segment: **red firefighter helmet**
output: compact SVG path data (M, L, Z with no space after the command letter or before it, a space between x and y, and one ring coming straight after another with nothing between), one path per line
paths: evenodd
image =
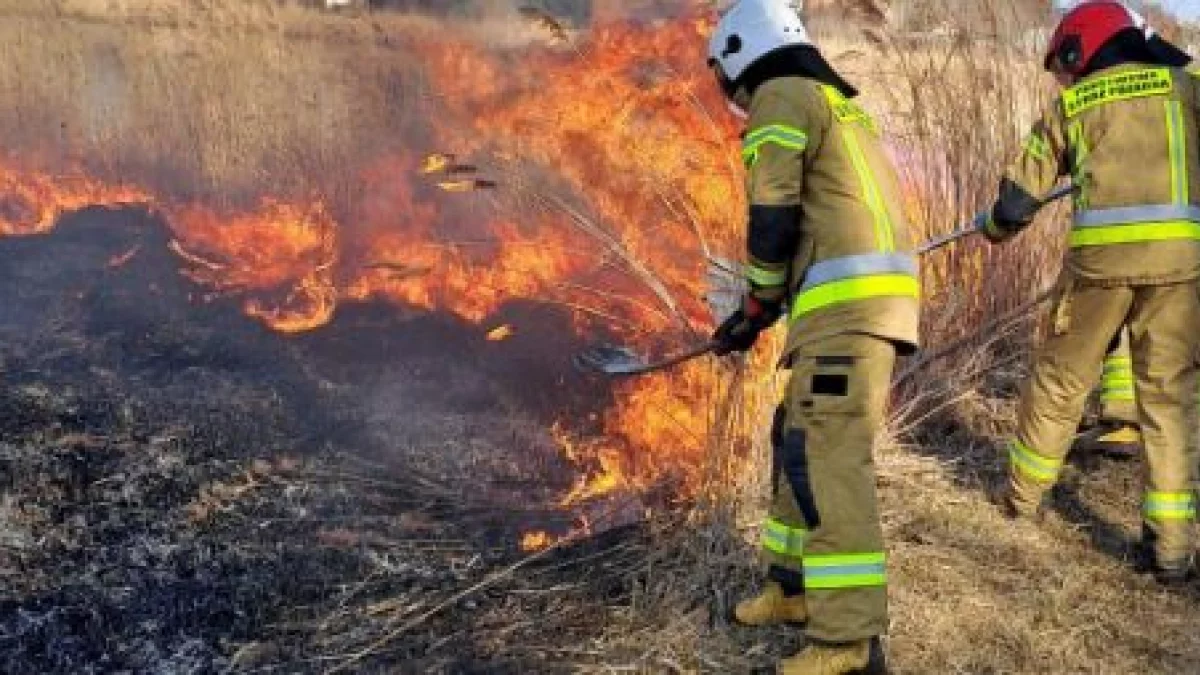
M1142 30L1126 7L1120 2L1108 0L1091 0L1083 3L1064 15L1050 40L1044 65L1047 70L1059 70L1076 76L1084 71L1091 60L1103 46L1121 32L1129 29Z

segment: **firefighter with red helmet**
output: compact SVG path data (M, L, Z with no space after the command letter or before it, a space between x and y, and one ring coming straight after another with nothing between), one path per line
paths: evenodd
M1112 341L1110 351L1104 362L1099 397L1100 406L1098 424L1081 436L1074 448L1082 452L1122 458L1129 458L1141 454L1143 450L1137 410L1128 330L1123 329ZM1190 55L1170 42L1152 28L1129 2L1123 2L1132 20L1145 33L1148 46L1156 62L1161 65L1185 68L1200 77L1200 67L1195 66ZM1082 3L1072 2L1064 6L1060 5L1055 8L1060 16Z
M1197 468L1189 432L1196 382L1200 307L1200 82L1178 67L1164 65L1147 40L1143 25L1119 2L1096 0L1067 11L1051 39L1044 65L1066 88L1029 133L1022 153L1007 171L985 232L994 243L1009 239L1029 224L1038 208L1038 195L1046 193L1061 176L1070 175L1077 188L1074 220L1047 336L1039 350L1021 396L1017 429L1009 449L1009 479L996 500L1009 517L1035 517L1041 510L1044 495L1056 481L1090 390L1098 383L1111 339L1123 328L1128 328L1139 425L1144 438L1148 467L1143 505L1142 567L1166 584L1187 579L1193 563L1192 529L1197 507L1193 484Z

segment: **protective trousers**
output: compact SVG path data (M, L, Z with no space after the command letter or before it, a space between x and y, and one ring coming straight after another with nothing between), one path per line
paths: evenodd
M1128 329L1123 327L1113 341L1104 362L1100 393L1100 419L1107 421L1113 421L1137 425L1138 421L1129 335ZM1200 387L1197 391L1197 405L1200 406Z
M1102 420L1137 425L1138 417L1134 388L1133 368L1128 328L1122 327L1110 345L1109 351L1104 361L1101 383L1100 398L1100 416Z
M1200 336L1200 294L1194 282L1164 285L1100 287L1067 282L1058 297L1051 333L1040 349L1022 395L1016 436L1010 447L1010 480L1017 502L1027 508L1040 503L1043 495L1057 480L1088 395L1101 376L1101 365L1113 335L1125 324L1129 330L1137 414L1147 452L1147 472L1143 508L1144 531L1160 566L1183 565L1192 554L1191 531L1197 507L1192 483L1197 467L1189 431L1196 383L1195 353Z
M896 348L886 340L863 334L834 335L799 347L792 360L792 373L783 407L785 414L777 443L773 502L763 533L763 544L772 574L802 580L809 614L806 633L812 638L832 642L850 642L884 634L887 626L887 602L884 548L876 494L872 447L884 418Z

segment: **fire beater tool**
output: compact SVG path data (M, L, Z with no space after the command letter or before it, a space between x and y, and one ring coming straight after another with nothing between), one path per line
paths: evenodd
M981 233L987 221L988 213L984 212L979 214L974 218L969 226L955 230L947 234L935 238L921 245L915 252L919 255L929 253L972 235ZM1052 203L1076 191L1076 187L1069 183L1052 191L1037 204L1039 209Z
M575 366L581 370L596 371L609 376L626 376L641 375L668 369L678 365L712 353L717 346L714 342L708 342L654 362L649 361L629 348L609 345L599 345L580 352L574 359Z
M717 346L714 342L706 342L657 361L651 362L628 347L611 345L599 345L586 349L574 357L574 365L581 370L598 372L612 377L641 375L661 371L713 353ZM987 213L982 213L974 218L971 225L926 242L915 251L918 256L940 249L951 243L981 232ZM1075 192L1076 186L1067 184L1054 190L1039 202L1039 209Z

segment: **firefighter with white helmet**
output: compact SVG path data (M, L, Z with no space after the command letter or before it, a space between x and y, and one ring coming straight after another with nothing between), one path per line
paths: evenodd
M1044 65L1068 86L1027 136L1023 151L1007 172L985 233L994 241L1008 240L1031 222L1042 195L1062 176L1069 175L1078 189L1069 246L1048 335L1039 350L1021 396L1016 434L1010 445L1009 479L997 502L1013 518L1037 516L1047 491L1057 480L1088 394L1101 378L1101 365L1114 335L1128 329L1131 349L1132 380L1147 459L1140 566L1167 584L1188 579L1194 554L1193 528L1197 507L1193 484L1197 469L1189 422L1194 412L1197 350L1200 340L1200 173L1200 82L1150 48L1144 22L1117 1L1092 0L1067 11L1051 39Z
M749 350L759 335L786 313L790 328L782 363L792 369L786 396L776 420L773 503L761 537L768 568L762 593L736 606L735 619L744 624L806 623L807 648L779 665L784 675L832 675L883 669L881 637L888 624L885 554L877 502L872 449L883 419L896 355L914 350L918 343L919 281L896 172L884 151L876 122L854 100L858 92L832 69L812 43L798 13L798 3L781 0L739 0L724 13L710 42L709 61L728 100L747 119L742 145L749 210L747 240L749 292L740 309L713 334L722 354Z

